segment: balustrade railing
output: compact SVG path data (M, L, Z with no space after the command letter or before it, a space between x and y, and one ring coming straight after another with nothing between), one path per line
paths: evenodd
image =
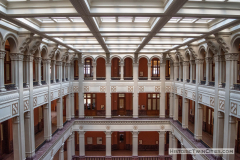
M16 89L15 84L13 83L9 83L11 84L5 84L5 89L8 90L12 90Z
M215 86L215 82L214 81L210 81L209 84L209 86Z
M111 80L120 80L120 77L111 77Z
M160 80L160 77L151 77L151 80Z
M234 83L234 89L236 90L240 90L240 83L236 83L235 85Z
M97 80L105 80L107 78L105 77L96 77Z
M139 80L148 80L148 77L139 77Z
M170 80L170 77L166 77L166 80Z
M74 77L74 80L78 80L80 78L78 77Z
M36 82L35 80L33 83L33 86L37 86L38 84L37 80Z
M190 79L185 80L187 81L188 84L190 81Z
M203 85L207 84L206 83L206 81L202 80L201 80L200 84Z
M133 77L124 77L124 80L133 80Z
M93 77L84 77L84 80L93 80Z
M107 157L107 158L104 156L85 156L84 159L87 160L103 160L107 159L116 160L131 160L134 158L131 156L112 156L111 158ZM138 159L141 160L158 160L159 158L159 156L138 156ZM164 157L163 155L164 160L171 160L172 158L173 157L169 155L165 155ZM82 159L78 156L72 156L72 160L79 160Z
M45 85L46 83L45 79L44 81L43 79L41 82L42 85Z

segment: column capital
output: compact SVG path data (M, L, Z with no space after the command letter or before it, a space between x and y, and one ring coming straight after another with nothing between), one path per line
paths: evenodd
M80 137L81 136L85 134L85 131L78 131Z
M42 59L42 57L34 57L35 64L36 63L41 63Z
M133 65L132 63L133 67L138 67L139 65L139 63L133 63Z
M197 64L203 64L204 63L204 59L196 59L195 62Z
M56 61L56 65L58 66L62 66L62 62L60 61Z
M179 67L179 62L174 62L173 66L175 67Z
M147 67L151 67L151 62L146 64L149 66Z
M164 62L162 63L160 63L160 67L166 67L166 63Z
M23 54L21 53L10 53L10 56L11 60L19 61L23 61Z
M5 50L0 50L0 59L4 59L6 52Z
M216 62L220 62L225 60L225 55L215 55L214 58L215 63Z
M71 66L71 63L66 63L66 66L69 67Z
M56 60L51 60L51 62L54 66L56 64Z
M194 65L195 64L195 60L190 60L190 65Z
M165 135L166 131L158 131L159 135L162 136L160 135Z
M132 131L132 135L134 136L138 136L139 132L137 131Z
M105 131L106 136L112 136L110 135L114 132L109 131Z
M23 61L30 62L32 62L34 58L32 55L23 55Z
M239 55L239 53L225 53L225 60L228 61L238 61Z
M183 66L189 66L189 61L183 61Z
M212 63L213 59L212 57L206 57L205 59L207 63Z
M43 64L50 64L51 63L51 59L42 59Z

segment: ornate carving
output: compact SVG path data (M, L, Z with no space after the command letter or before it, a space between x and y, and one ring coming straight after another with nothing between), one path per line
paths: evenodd
M35 64L36 63L41 63L42 59L42 57L34 57Z
M214 107L215 101L214 97L210 97L210 106Z
M171 92L171 86L166 86L165 88L165 92Z
M225 101L221 99L219 99L219 109L224 111L225 107Z
M214 61L217 62L224 61L225 59L225 55L215 55L214 57Z
M199 94L198 101L201 102L202 102L202 94Z
M32 33L31 36L24 39L24 41L19 49L21 53L24 53L28 47L31 41L32 41L33 35Z
M204 63L204 59L196 59L195 62L197 64L203 64Z
M37 97L34 97L33 100L33 106L36 107L37 105Z
M58 90L58 97L60 97L60 90Z
M73 92L79 92L78 86L73 86Z
M213 43L212 41L208 40L207 39L207 44L208 46L214 54L217 54L217 49Z
M48 94L45 94L44 97L44 102L47 102L48 100Z
M18 103L14 103L13 105L12 103L12 115L14 115L18 114Z
M231 102L231 113L237 115L237 103L235 103Z
M138 130L138 126L133 126L133 130Z
M228 53L229 49L229 48L226 43L225 41L224 43L224 40L222 38L218 37L216 39L219 44L225 53Z
M42 41L42 38L38 39L37 39L30 49L30 53L33 54L34 54L39 47Z
M128 86L128 92L133 92L133 86Z
M53 100L53 92L51 92L51 100Z
M194 91L192 94L192 99L195 100L196 96Z
M160 86L155 86L155 92L160 92ZM143 92L143 91L142 90L142 92Z
M187 97L188 93L187 89L186 91L185 89L185 95L183 96Z
M29 108L29 100L25 100L24 103L24 111L28 110Z
M161 130L165 130L165 126L163 125L161 125L160 128Z
M23 54L19 53L10 53L10 56L11 60L22 61L23 59Z
M106 126L106 130L110 130L110 126Z
M105 92L106 91L106 87L104 86L100 86L100 92Z
M225 55L225 60L228 61L237 61L239 56L239 53L228 53L226 54Z
M144 92L144 86L139 86L139 92Z
M116 92L116 86L111 86L111 92Z
M83 130L83 126L79 126L79 129L82 130Z

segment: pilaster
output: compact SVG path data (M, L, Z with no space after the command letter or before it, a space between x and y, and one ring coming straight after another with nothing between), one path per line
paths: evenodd
M0 78L1 76L0 85L0 91L3 91L1 92L6 91L4 83L4 78L5 80L4 75L4 59L6 52L2 50L0 50Z
M138 136L139 132L137 131L133 131L132 134L132 157L134 158L138 158Z

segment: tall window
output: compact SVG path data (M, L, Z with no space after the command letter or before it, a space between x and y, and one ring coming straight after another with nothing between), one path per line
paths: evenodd
M151 110L159 110L159 108L160 102L159 104L160 100L159 102L160 95L155 93L151 94L148 94L148 98L147 96L148 100L148 108L146 109Z
M95 102L97 101L95 101L96 95L97 94L93 94L89 93L90 94L84 94L84 106L85 110L95 110L96 108Z
M4 58L4 83L7 84L11 83L11 66L10 51L10 47L8 41L6 41L5 49L6 53L5 57Z
M92 70L92 60L90 59L85 59L84 70L84 77L93 77Z
M152 70L152 77L159 77L159 73L161 73L159 71L160 67L159 69L160 63L161 62L157 59L153 59L151 62Z

